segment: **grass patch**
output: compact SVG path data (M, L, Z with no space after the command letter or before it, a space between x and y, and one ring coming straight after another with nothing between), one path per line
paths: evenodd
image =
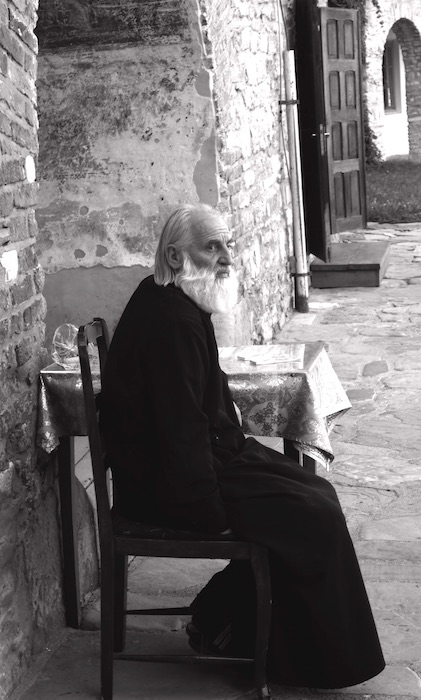
M408 223L421 222L421 163L416 163L409 161L401 161L397 160L368 165L366 169L367 201L367 212L369 221L384 223Z

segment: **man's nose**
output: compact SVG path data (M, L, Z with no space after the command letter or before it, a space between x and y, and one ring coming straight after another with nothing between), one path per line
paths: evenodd
M230 250L225 244L222 249L218 260L219 264L228 265L232 265L233 263L232 255Z

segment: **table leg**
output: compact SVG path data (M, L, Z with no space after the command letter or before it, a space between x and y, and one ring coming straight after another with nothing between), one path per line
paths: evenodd
M76 496L76 482L74 458L74 438L70 436L65 436L60 438L57 456L61 514L63 558L63 588L66 622L67 626L74 628L79 628L81 616L80 603L79 569L78 554L77 531Z
M284 451L285 455L289 457L298 463L305 470L310 472L314 474L316 473L316 461L311 457L302 452L302 450L297 449L296 444L292 441L284 438Z

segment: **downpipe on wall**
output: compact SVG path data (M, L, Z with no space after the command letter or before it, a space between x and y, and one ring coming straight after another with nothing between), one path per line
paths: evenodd
M309 270L306 247L301 164L298 118L295 61L295 55L293 50L282 51L284 67L286 115L288 135L288 144L290 179L293 217L293 242L295 263L294 280L295 302L295 309L299 312L305 313L309 311Z

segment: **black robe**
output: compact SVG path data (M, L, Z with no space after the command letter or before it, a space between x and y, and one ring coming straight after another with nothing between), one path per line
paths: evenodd
M226 378L219 366L217 348L211 318L176 286L159 287L150 276L139 285L122 315L111 344L102 391L101 424L112 469L116 510L130 520L209 533L220 532L230 526L236 534L266 545L270 550L273 608L268 677L286 684L324 688L337 688L357 684L379 673L384 667L383 656L356 556L334 488L324 478L306 472L290 459L243 435L236 417ZM242 563L233 562L216 575L193 602L194 620L213 640L230 623L239 653L253 652L254 594L250 570Z

